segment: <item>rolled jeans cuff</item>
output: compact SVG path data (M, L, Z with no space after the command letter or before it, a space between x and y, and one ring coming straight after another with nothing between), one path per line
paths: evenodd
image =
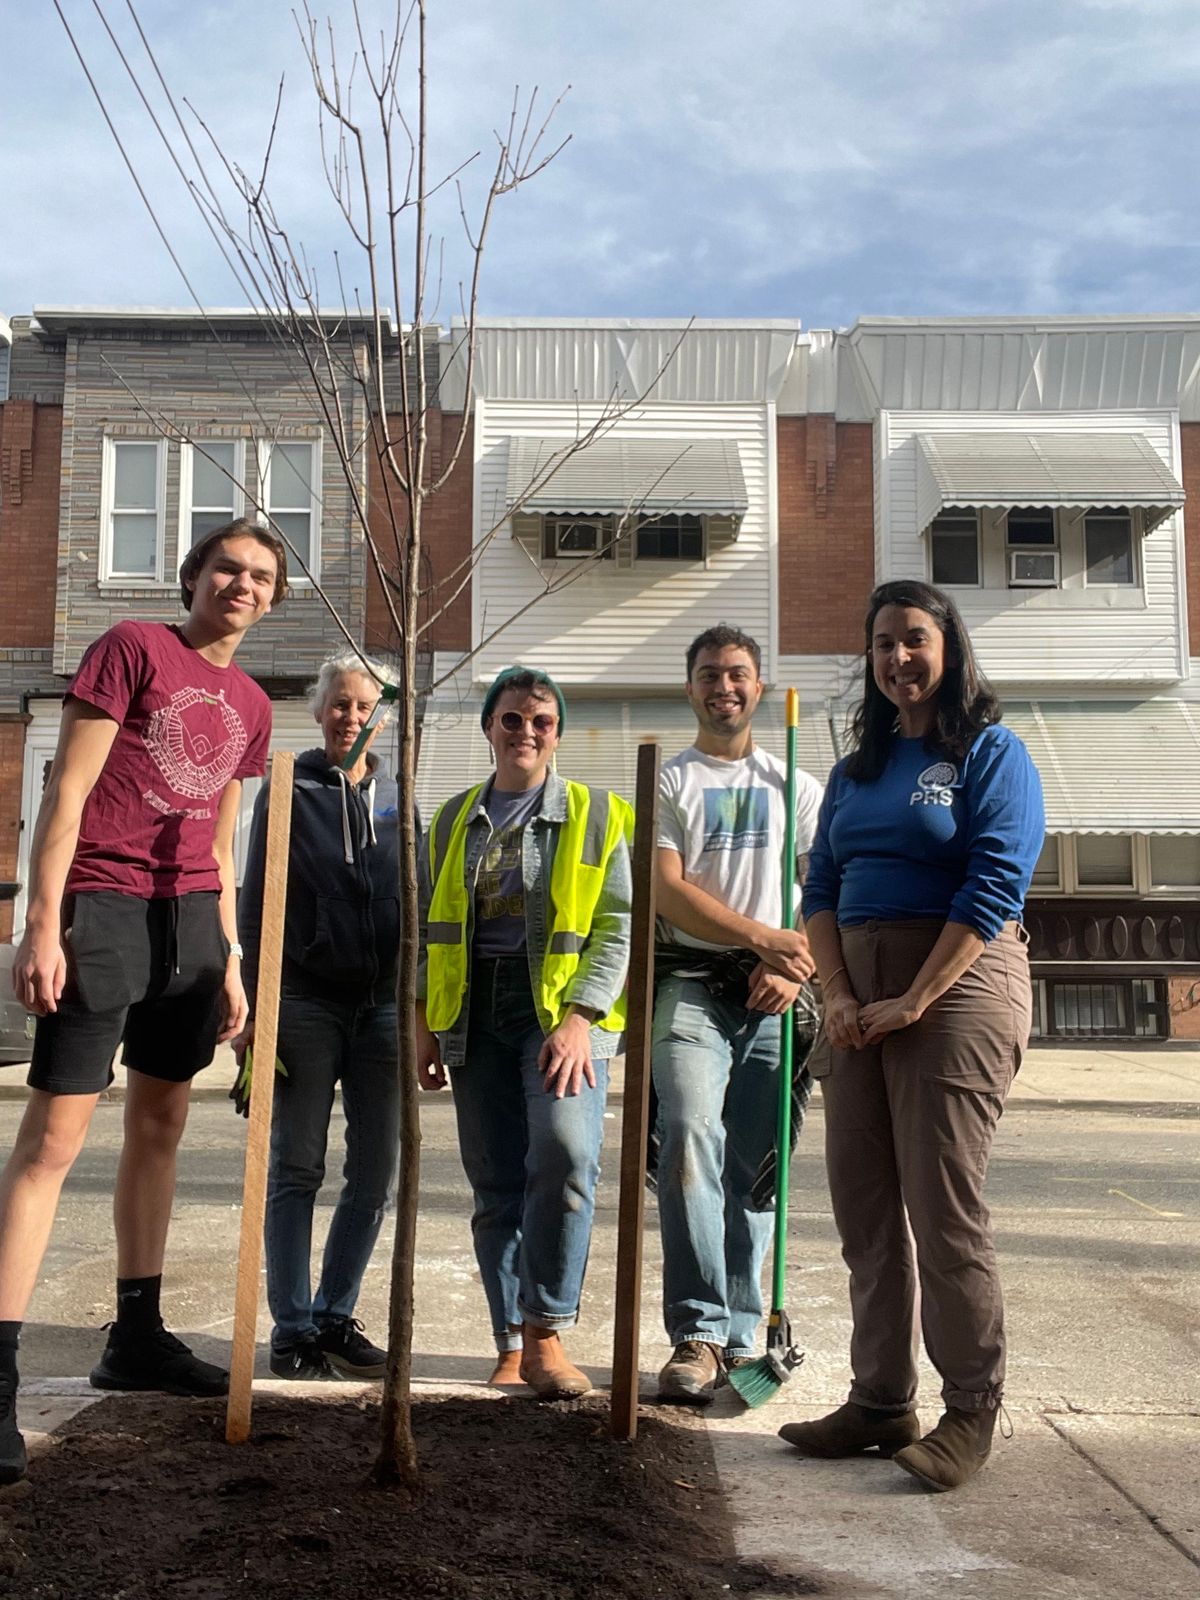
M518 1310L524 1322L534 1327L550 1331L559 1331L575 1327L578 1321L578 1312L558 1315L534 1311L518 1299Z
M494 1335L497 1351L502 1354L521 1350L523 1346L522 1332L507 1329Z

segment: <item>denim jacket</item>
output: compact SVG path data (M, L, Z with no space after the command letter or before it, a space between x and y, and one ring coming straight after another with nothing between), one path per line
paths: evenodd
M622 837L612 853L587 942L566 996L567 1002L594 1009L599 1017L608 1014L625 984L630 945L632 881L628 847ZM554 770L547 773L540 812L525 826L522 843L527 949L532 986L538 982L547 945L552 917L549 886L560 830L567 819L567 790L563 780ZM465 851L465 876L468 892L467 944L471 950L474 931L475 883L492 834L485 803L493 780L489 778L468 815ZM429 855L432 828L422 841L419 865L420 932L417 997L426 998L428 913L432 896ZM470 1011L471 961L462 1007L453 1027L440 1036L444 1063L451 1067L464 1064ZM593 1059L607 1059L617 1053L622 1036L594 1025L589 1031ZM447 804L461 804L461 794Z

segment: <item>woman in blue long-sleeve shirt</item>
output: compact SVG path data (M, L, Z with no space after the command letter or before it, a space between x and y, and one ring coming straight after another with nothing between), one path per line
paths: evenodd
M820 1421L785 1425L781 1435L807 1455L831 1457L877 1448L933 1490L957 1487L976 1472L989 1453L1005 1375L1003 1312L989 1217L981 1195L992 1137L1030 1032L1031 990L1021 907L1045 834L1041 782L1022 741L1001 724L999 703L979 671L962 618L950 598L923 582L892 582L875 589L867 612L865 694L854 721L854 750L835 769L825 794L804 891L806 925L825 996L825 1043L809 1064L822 1083L832 1204L851 1278L853 1381L848 1402ZM925 1348L942 1378L943 1417L924 1438L916 1414L915 1309L918 1281Z

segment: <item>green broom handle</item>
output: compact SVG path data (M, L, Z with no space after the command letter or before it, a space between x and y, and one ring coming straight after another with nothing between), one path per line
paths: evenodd
M776 1138L776 1209L773 1265L772 1310L782 1311L785 1287L786 1236L789 1192L790 1128L794 1032L791 1007L781 1016L781 1029ZM788 688L786 696L786 768L784 841L782 863L782 928L789 930L794 927L797 739L799 716L799 694L795 688Z

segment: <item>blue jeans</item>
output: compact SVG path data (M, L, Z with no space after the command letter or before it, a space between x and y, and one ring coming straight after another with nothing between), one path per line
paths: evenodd
M363 1276L388 1206L396 1172L400 1130L396 1005L353 1005L285 992L280 1006L278 1052L288 1075L276 1079L265 1233L268 1302L273 1319L272 1348L282 1350L315 1333L320 1325L353 1316ZM325 1157L335 1086L340 1080L346 1123L345 1179L327 1236L318 1292L312 1297L310 1267L314 1204L325 1175Z
M474 1196L473 1239L498 1351L521 1349L520 1323L560 1330L576 1324L591 1237L607 1084L608 1061L593 1060L596 1088L584 1082L578 1095L558 1099L544 1090L537 1061L544 1037L535 1009L527 957L523 954L473 964L465 1065L451 1069L461 1157Z
M758 1168L775 1140L781 1019L715 997L696 979L667 977L657 989L652 1040L652 1072L658 1100L658 1132L661 1143L658 1177L658 1200L663 1252L664 1320L670 1343L702 1339L737 1355L754 1355L756 1332L763 1313L762 1268L773 1231L773 1214L754 1209L750 1191Z

